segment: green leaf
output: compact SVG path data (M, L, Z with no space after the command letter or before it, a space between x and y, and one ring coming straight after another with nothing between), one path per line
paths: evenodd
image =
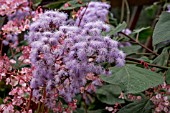
M3 25L5 18L6 17L0 17L0 30Z
M170 27L170 13L166 12L163 12L160 16L160 18L155 27L153 34L153 46L155 46L155 45L160 43L161 42L167 41L170 40L170 31L169 33Z
M121 109L120 110L118 113L152 113L152 109L154 106L152 102L148 99L142 99L144 100L134 102L129 104L125 106Z
M88 1L86 0L80 0L83 2L81 3L80 3L75 0L70 0L72 1L66 0L61 0L63 1L59 1L53 2L43 6L43 7L53 9L59 8L59 10L72 10L76 8L78 8L82 6L85 6L86 5ZM64 4L68 2L70 5L69 7L64 7Z
M87 112L89 113L104 113L104 110L100 109L96 110L90 111ZM80 112L79 111L79 113L80 113ZM84 111L84 113L85 113L85 112Z
M106 110L99 109L97 110L91 110L93 111L88 110L88 113L106 113L104 111ZM85 113L85 110L82 108L78 108L72 113Z
M41 5L42 0L32 0L34 7L37 7L40 3Z
M154 4L147 6L146 6L145 10L147 14L149 17L153 17L154 16L155 18L155 13L157 10L159 5L157 3L159 2L155 2Z
M142 27L142 28L134 30L133 33L134 34L139 34L139 37L138 35L139 40L143 40L148 38L148 37L152 35L153 31L151 27Z
M166 73L166 83L169 84L170 84L170 69L168 69L168 71Z
M89 0L80 0L83 2L81 4L74 0L67 2L72 6L66 7L64 7L64 5L60 7L60 10L72 10L86 5L88 1Z
M45 8L55 9L59 8L69 0L64 0L62 1L52 2L48 4L43 6Z
M121 47L122 51L123 51L127 54L125 55L129 55L137 52L137 51L142 47L137 45L133 45L131 46L126 46L122 48Z
M0 96L0 104L3 104L3 100Z
M162 42L156 45L154 49L158 51L159 50L165 47L168 47L170 43L170 40L164 42Z
M23 40L19 42L18 47L20 47L24 45L25 46L29 45L28 44L28 41L24 40Z
M117 24L117 19L114 17L112 12L109 12L108 16L109 18L109 23L112 25L117 25L118 23Z
M148 57L145 56L141 56L143 57L138 58L138 60L141 60L148 63L152 63L152 59L151 61Z
M118 102L119 103L124 103L124 100L117 98L119 97L121 92L121 88L119 86L115 85L105 85L100 88L96 90L97 96L98 99L102 102L108 104L113 105Z
M109 36L113 35L121 31L127 27L127 26L126 22L124 22L120 24L115 28L113 26L110 32L109 31Z
M139 29L134 30L133 33L136 33L134 34L138 33L142 32L142 31L150 29L149 25L148 27L143 27Z
M115 84L120 86L123 91L125 91L125 93L138 93L148 89L148 88L157 86L158 85L164 82L163 76L161 76L158 74L149 70L135 66L136 65L126 65L122 67L113 67L111 68L113 75L109 76L101 76L101 78L102 80L111 84Z
M153 33L153 29L151 28L144 30L140 32L139 39L140 40L146 40L150 35L151 37Z
M155 64L163 66L166 66L169 58L168 48L164 48L162 52L159 56L154 59L152 63Z

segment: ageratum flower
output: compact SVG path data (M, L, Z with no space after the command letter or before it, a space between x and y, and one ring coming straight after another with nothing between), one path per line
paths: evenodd
M77 92L80 92L79 88L84 86L85 85L87 81L85 77L88 73L92 73L96 75L104 74L108 74L108 73L102 66L102 64L106 62L111 63L115 63L115 65L119 66L123 66L125 62L125 56L126 56L123 52L118 49L118 42L114 40L113 40L108 36L102 36L102 32L104 31L103 26L108 27L110 27L107 25L100 21L97 21L92 23L94 23L94 25L90 22L84 25L83 28L74 26L74 29L80 29L77 31L81 31L77 34L75 31L70 38L67 34L71 32L72 32L72 26L61 26L61 28L65 28L66 29L62 32L65 32L66 36L66 38L63 42L60 49L58 49L59 52L62 51L61 57L66 70L69 77L70 81L64 82L66 83L62 86L65 86L63 91L63 88L61 88L62 95L67 99L65 100L70 101L70 97L73 98ZM98 33L94 34L92 33L94 29L98 30ZM71 90L70 87L74 87L74 90ZM64 94L68 94L65 97ZM100 23L101 24L96 24L96 23ZM86 30L86 32L83 31Z
M65 13L61 13L56 11L44 11L46 12L41 15L40 15L39 19L31 24L29 33L27 37L27 38L29 41L31 48L30 58L32 66L34 66L33 77L33 78L30 83L31 88L35 89L33 91L33 92L35 99L39 100L42 96L41 91L40 91L42 87L46 87L47 92L49 92L47 95L47 97L51 97L47 100L49 101L46 100L47 103L53 103L53 100L56 98L52 98L54 93L56 92L56 90L52 90L50 89L54 89L56 83L55 79L55 75L60 67L56 63L57 56L55 53L55 49L60 42L59 40L63 35L64 34L63 31L59 31L59 27L66 24L67 15Z
M47 93L45 103L49 108L55 107L55 104L50 104L55 101L56 97L54 97L55 94L59 95L64 98L65 102L71 102L75 95L80 92L80 88L85 86L88 80L87 75L91 74L95 76L103 74L109 74L111 73L102 66L105 62L114 64L118 66L123 66L125 62L125 54L118 49L118 43L116 40L112 40L109 36L103 36L102 33L110 31L110 26L104 23L105 22L98 19L94 21L88 21L81 26L76 25L76 21L74 25L69 23L67 20L67 14L55 11L47 11L41 15L39 19L33 23L30 27L30 31L28 36L31 47L31 52L30 57L32 64L34 68L33 74L33 78L30 84L33 89L34 96L37 100L42 98L41 90L45 87ZM97 10L108 9L110 5L99 3L96 6L94 2L90 2L88 7L93 8L92 12L97 6ZM100 85L101 83L97 77L93 77L94 82L91 83L92 87L95 85ZM88 89L87 91L92 91ZM90 10L87 11L90 13ZM103 11L104 13L107 11Z

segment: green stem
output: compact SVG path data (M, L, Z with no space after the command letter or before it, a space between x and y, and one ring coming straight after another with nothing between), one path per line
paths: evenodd
M121 15L120 22L123 22L124 16L124 6L125 8L124 4L125 6L124 0L122 2L121 11Z
M130 20L130 10L129 5L127 0L124 0L125 6L126 4L127 16L127 24L129 24Z

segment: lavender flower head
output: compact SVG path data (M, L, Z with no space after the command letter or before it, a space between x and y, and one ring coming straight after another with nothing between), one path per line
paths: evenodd
M68 71L63 71L63 73L67 73L64 75L68 75L71 81L65 83L65 90L60 91L58 92L63 92L59 95L63 95L67 93L67 95L72 98L76 95L75 94L80 92L79 88L84 86L87 82L86 76L90 73L92 73L95 75L107 74L108 72L102 66L102 64L106 62L111 63L115 63L116 66L123 66L125 63L125 56L126 56L123 52L118 49L118 42L114 40L113 40L108 36L102 36L102 32L106 30L102 28L109 28L109 26L103 22L102 21L98 21L96 22L90 22L85 24L83 28L82 27L72 26L63 26L59 27L65 32L66 36L66 38L61 46L61 49L57 49L58 53L61 53L62 60L65 65L65 69ZM70 87L75 89L70 91ZM70 98L69 99L66 100L70 100Z
M33 78L30 83L31 87L34 89L33 92L35 99L38 100L42 98L42 94L41 93L40 94L42 87L46 87L47 92L47 97L46 104L51 103L50 106L51 107L52 107L52 104L56 97L54 97L54 93L56 93L56 89L54 89L55 85L55 82L54 75L57 74L57 70L55 70L55 64L57 57L57 55L55 55L55 49L59 43L59 39L62 38L62 37L64 33L62 31L58 31L60 26L65 24L66 22L67 16L65 13L61 13L56 11L45 11L39 18L39 19L31 24L29 33L27 37L28 40L31 47L30 59L32 64L35 68L33 72ZM54 107L56 105L54 104L53 104Z
M47 92L46 104L49 108L56 107L54 102L57 98L52 95L58 94L65 99L66 102L71 102L75 95L80 92L80 88L86 86L87 81L88 83L87 75L91 74L95 76L102 74L110 74L102 65L107 62L107 63L111 63L117 66L123 66L125 62L125 54L118 49L118 42L112 39L108 36L103 36L101 32L107 32L110 30L110 26L107 24L105 24L104 16L98 17L93 20L84 21L83 26L78 26L76 21L74 25L67 21L67 14L55 11L47 11L43 14L42 14L38 20L31 24L30 31L28 36L29 42L31 46L31 52L30 57L32 64L34 67L33 77L30 84L33 89L34 98L38 100L42 98L41 90L45 87ZM85 13L85 17L89 16L91 11L93 12L94 16L98 15L99 10L101 14L105 15L109 12L107 10L110 6L104 3L99 2L89 2L88 9L89 13ZM100 85L100 80L96 78L91 84L96 85ZM95 11L96 7L98 10Z
M90 2L87 7L87 10L86 7L81 10L79 15L77 19L76 20L75 25L79 25L79 22L80 24L80 26L84 26L85 24L89 22L93 22L99 20L105 22L107 21L107 16L109 12L108 10L110 7L110 5L103 2ZM81 24L80 22L81 21Z

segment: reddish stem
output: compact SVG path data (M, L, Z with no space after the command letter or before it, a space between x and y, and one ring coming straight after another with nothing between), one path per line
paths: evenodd
M3 48L3 44L1 40L1 42L0 53L0 57L3 53L2 52Z
M27 109L27 113L29 112L31 102L32 96L32 88L31 90L29 100Z
M46 112L45 111L45 104L46 92L46 85L44 88L43 100L42 107L42 113Z
M170 69L169 67L161 66L154 64L147 63L148 66L150 66L162 69L166 70ZM144 63L142 61L134 58L128 57L126 57L126 60L137 62L139 64ZM145 63L145 65L146 65L146 64Z
M118 32L121 34L125 36L131 40L135 42L142 47L152 53L157 56L159 56L159 54L158 54L145 46L145 45L142 44L131 37L122 32Z

